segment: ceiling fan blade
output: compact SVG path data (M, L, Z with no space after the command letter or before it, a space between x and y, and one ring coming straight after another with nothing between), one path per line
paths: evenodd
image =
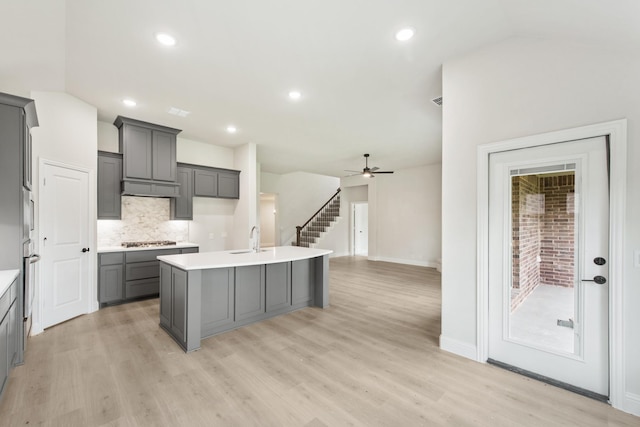
M374 172L380 169L379 167L374 167L369 170L372 172Z
M361 175L362 171L350 170L349 170L344 170L345 172L360 173Z
M376 171L375 174L392 174L395 172L393 171Z

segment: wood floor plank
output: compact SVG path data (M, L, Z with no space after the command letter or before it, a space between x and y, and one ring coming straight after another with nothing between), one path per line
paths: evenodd
M323 309L311 307L205 339L201 350L186 355L160 327L157 298L108 308L58 325L29 340L25 365L14 369L0 404L0 425L87 426L344 426L539 426L543 425L594 426L639 426L640 418L614 410L610 406L490 365L480 364L439 349L441 299L440 276L434 269L366 260L360 256L330 259L330 307Z

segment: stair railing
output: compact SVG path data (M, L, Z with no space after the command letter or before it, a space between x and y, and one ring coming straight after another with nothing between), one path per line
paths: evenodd
M312 215L310 219L305 222L302 226L296 226L296 246L300 246L302 230L310 223L340 194L341 190L342 189L338 188L335 194L314 214Z

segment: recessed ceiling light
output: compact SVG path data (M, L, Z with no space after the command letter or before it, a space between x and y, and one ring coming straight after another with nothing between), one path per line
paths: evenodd
M166 33L157 33L155 36L157 41L163 45L166 46L174 46L176 43L176 39L172 36Z
M226 129L228 133L229 133L233 134L237 132L237 128L235 126L231 125L228 125Z
M121 102L123 102L123 104L129 107L135 107L137 104L135 100L131 99L125 99Z
M402 29L397 32L395 36L396 40L401 41L407 41L413 37L415 33L415 31L412 27L408 27Z
M299 100L301 97L301 92L296 90L291 90L288 95L290 99L295 100Z

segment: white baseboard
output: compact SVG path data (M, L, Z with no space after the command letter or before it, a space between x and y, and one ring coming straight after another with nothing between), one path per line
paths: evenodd
M350 256L351 255L347 252L334 252L328 256L331 258L338 257Z
M477 347L473 345L440 335L440 339L439 340L441 349L461 356L470 359L477 361Z
M368 259L375 261L380 261L394 263L410 265L426 267L431 268L436 268L436 262L415 260L410 260L394 258L386 257L371 257Z
M624 400L623 405L620 409L625 412L638 416L640 416L640 395L628 392L624 396Z

